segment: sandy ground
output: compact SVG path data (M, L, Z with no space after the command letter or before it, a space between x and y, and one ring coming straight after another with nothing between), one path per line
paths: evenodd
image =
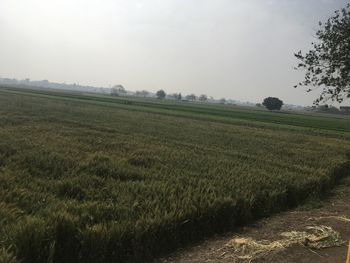
M237 230L237 232L231 233L224 236L218 236L188 248L182 249L167 257L156 260L155 263L192 263L197 262L205 263L220 262L224 263L241 262L249 262L249 260L244 261L237 259L232 251L224 249L226 244L234 238L241 237L250 237L259 240L268 240L272 241L281 239L280 233L288 231L303 231L307 226L322 225L329 226L340 233L345 244L340 247L335 247L317 250L313 250L299 245L288 248L278 252L272 252L266 256L252 261L258 263L267 262L271 263L274 262L293 262L304 263L309 262L316 263L329 263L346 262L349 241L350 239L350 223L342 221L334 217L344 216L350 219L350 177L342 180L340 185L333 190L330 195L325 200L308 203L301 207L291 211L286 212L258 221L254 224Z

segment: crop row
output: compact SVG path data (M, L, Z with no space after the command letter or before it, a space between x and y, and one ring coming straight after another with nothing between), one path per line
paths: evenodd
M313 195L321 195L350 169L347 154L350 149L348 135L344 134L340 136L330 129L325 135L305 129L295 132L282 125L277 130L266 128L227 124L137 111L87 103L9 93L0 93L0 260L32 262L142 262L203 237L229 230L255 219L296 205ZM344 120L338 120L344 125Z

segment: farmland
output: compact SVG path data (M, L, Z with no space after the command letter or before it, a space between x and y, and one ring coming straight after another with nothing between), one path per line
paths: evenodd
M198 104L186 102L165 102L148 99L123 98L79 93L7 87L0 87L0 260L13 258L13 262L104 262L142 262L204 237L229 230L258 218L295 206L310 197L322 195L350 170L350 119L346 117L275 112L217 105Z

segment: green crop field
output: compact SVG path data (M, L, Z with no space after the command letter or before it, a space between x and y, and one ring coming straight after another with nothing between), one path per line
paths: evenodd
M349 155L350 151L350 119L345 117L275 112L228 106L114 97L80 93L6 87L0 87L0 262L143 262L204 237L233 229L252 220L295 206L312 196L321 196L341 177L350 173Z

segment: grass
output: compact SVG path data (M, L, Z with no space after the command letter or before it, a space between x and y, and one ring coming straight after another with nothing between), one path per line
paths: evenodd
M350 119L316 115L278 113L217 105L168 102L128 98L117 98L99 95L8 87L0 87L0 250L0 257L14 256L23 262L142 262L198 239L228 230L257 218L294 206L313 196L319 196L332 187L339 177L346 175L350 167L347 154L350 150Z

